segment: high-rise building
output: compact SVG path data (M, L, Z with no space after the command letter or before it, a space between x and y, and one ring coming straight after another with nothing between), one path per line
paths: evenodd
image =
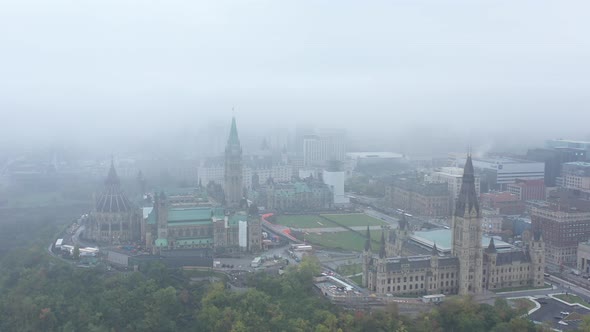
M343 131L333 130L332 131L324 130L315 135L306 135L303 139L303 147L304 167L321 167L325 166L327 161L331 160L342 161L346 160L346 136Z
M568 162L585 161L586 157L587 151L583 149L577 148L557 147L559 148L534 149L528 150L526 157L527 159L544 163L545 181L545 186L552 187L556 186L556 180L561 174L562 165Z
M571 197L567 197L566 193L561 192L559 196L554 197L550 197L548 202L538 201L530 202L530 212L533 228L541 230L546 243L545 250L546 262L557 265L565 265L576 266L576 255L579 243L590 240L590 206L589 202L585 200L581 200Z
M242 149L239 141L235 117L233 117L230 132L225 151L224 176L224 181L225 185L224 188L225 198L227 206L234 207L239 205L243 195L243 181L242 158Z
M582 150L586 152L584 154L586 158L590 157L590 142L586 141L567 140L561 139L550 140L546 141L546 148L557 149L562 148Z

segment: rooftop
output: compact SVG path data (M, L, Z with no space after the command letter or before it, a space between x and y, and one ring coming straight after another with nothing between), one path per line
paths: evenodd
M202 221L211 220L212 214L212 209L208 207L203 208L170 208L168 211L168 222L171 223L175 222L192 221Z
M450 252L452 248L452 233L450 229L436 229L438 230L422 231L418 231L409 237L418 243L431 249L435 242L437 247L440 252ZM496 239L494 239L495 246L498 250L503 249L509 249L513 247L511 245L503 241ZM484 235L482 238L482 247L485 248L489 245L490 237Z

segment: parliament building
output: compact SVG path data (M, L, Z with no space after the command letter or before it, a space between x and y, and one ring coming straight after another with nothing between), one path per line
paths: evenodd
M524 286L535 287L543 286L545 261L544 254L544 243L540 230L523 234L524 248L497 249L492 238L484 250L482 242L482 217L475 186L475 178L471 156L468 156L464 169L460 193L455 204L452 226L452 249L450 255L441 255L435 243L429 255L404 256L404 246L409 241L410 229L403 215L397 229L383 229L378 255L373 255L369 228L367 231L365 247L362 258L363 270L363 286L378 294L407 295L455 294L463 295L480 294L485 291Z

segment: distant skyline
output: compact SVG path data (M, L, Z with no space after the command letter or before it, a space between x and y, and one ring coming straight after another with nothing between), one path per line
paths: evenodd
M590 139L588 124L590 117L590 42L587 36L590 26L586 16L590 6L587 1L373 1L365 4L351 1L214 1L72 1L11 0L0 3L0 114L0 147L73 144L91 148L125 144L135 146L192 134L211 124L229 124L234 106L241 134L260 133L269 128L294 128L298 122L319 127L346 128L351 138L362 139L391 151L457 148L467 144L508 148L540 143L549 138Z

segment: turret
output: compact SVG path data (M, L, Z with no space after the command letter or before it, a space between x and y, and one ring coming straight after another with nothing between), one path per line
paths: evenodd
M487 264L487 271L494 271L496 267L497 255L497 250L495 246L494 238L492 237L487 248L485 249L485 253L488 259ZM497 286L495 286L497 278L493 277L491 273L486 276L485 282L487 286L483 285L487 289L493 289ZM494 278L494 281L491 279Z
M545 245L543 239L541 230L537 228L533 233L531 244L528 248L532 263L532 278L534 281L534 287L542 286L544 282L545 255Z

